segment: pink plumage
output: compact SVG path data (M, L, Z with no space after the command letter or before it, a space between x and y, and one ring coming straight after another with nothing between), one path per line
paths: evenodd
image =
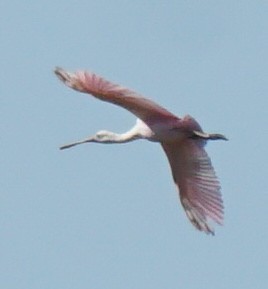
M103 101L109 102L122 107L133 113L138 118L135 126L123 134L119 134L107 131L99 131L94 135L76 142L62 146L61 149L65 149L79 144L91 142L100 143L123 143L133 141L139 139L146 139L153 142L157 142L161 143L169 161L174 181L178 189L181 202L190 221L197 229L209 233L214 234L214 229L209 225L208 218L219 224L223 223L224 214L223 209L223 203L219 183L209 157L204 149L207 140L227 140L226 137L220 134L212 134L204 133L198 123L191 116L186 116L182 119L176 116L164 108L150 100L126 88L108 81L101 77L95 74L84 71L80 71L76 73L70 73L60 68L56 68L55 73L66 85L81 92L88 93Z

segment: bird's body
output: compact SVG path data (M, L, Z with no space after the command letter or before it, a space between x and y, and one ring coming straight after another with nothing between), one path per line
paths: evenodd
M60 68L56 68L55 73L66 85L74 89L82 92L91 94L97 98L123 107L131 112L138 117L135 126L125 133L121 134L105 131L100 131L94 135L80 141L62 146L61 149L65 149L79 144L91 142L100 143L124 143L140 139L146 139L153 142L160 142L168 158L171 168L174 181L180 193L180 199L183 206L189 219L196 228L207 233L215 233L208 223L206 218L210 218L220 224L223 222L223 202L221 197L220 186L211 163L210 159L204 149L207 140L226 139L223 135L217 134L208 134L203 132L200 126L192 117L188 115L181 119L152 101L143 97L128 89L112 83L92 73L82 71L72 74Z

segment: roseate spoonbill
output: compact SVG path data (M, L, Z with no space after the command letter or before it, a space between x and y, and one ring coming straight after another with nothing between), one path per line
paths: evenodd
M131 112L138 118L136 123L133 128L123 134L119 134L103 130L98 132L94 135L79 141L59 147L62 149L66 149L80 144L93 142L109 144L114 143L124 143L140 139L146 139L153 142L159 142L167 155L171 169L174 181L178 189L181 202L190 221L198 230L203 231L208 234L214 234L214 230L208 223L208 218L219 224L223 224L223 218L224 214L219 182L217 178L209 157L204 149L207 140L228 140L223 134L214 134L204 133L202 129L195 119L188 115L181 119L157 104L122 86L112 83L93 73L82 71L71 73L66 71L61 68L56 68L55 73L66 85L78 91L90 94L99 99L105 101L121 106Z

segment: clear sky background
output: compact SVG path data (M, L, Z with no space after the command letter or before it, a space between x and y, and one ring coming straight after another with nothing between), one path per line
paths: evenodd
M268 219L267 215L268 193L267 179L268 103L267 67L268 61L268 1L126 1L120 0L102 1L81 0L41 1L2 0L0 4L0 176L0 289L82 289L86 288L99 289L147 289L180 288L197 289L218 288L268 289ZM121 145L86 145L65 151L57 150L60 145L85 137L101 129L123 132L134 124L135 117L122 109L75 92L63 86L52 73L56 64L72 70L83 68L88 69L135 90L153 99L179 116L189 114L195 117L206 131L224 133L230 142L211 142L206 147L221 182L225 208L225 226L216 226L216 235L212 237L196 231L188 221L179 202L166 157L158 144L142 141Z

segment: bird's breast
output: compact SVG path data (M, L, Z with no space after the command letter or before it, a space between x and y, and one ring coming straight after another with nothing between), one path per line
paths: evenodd
M183 140L189 136L189 131L187 134L187 131L177 123L175 123L171 121L161 121L146 123L139 119L137 119L137 122L134 129L141 137L149 140L155 142L163 142L168 143L179 142Z

